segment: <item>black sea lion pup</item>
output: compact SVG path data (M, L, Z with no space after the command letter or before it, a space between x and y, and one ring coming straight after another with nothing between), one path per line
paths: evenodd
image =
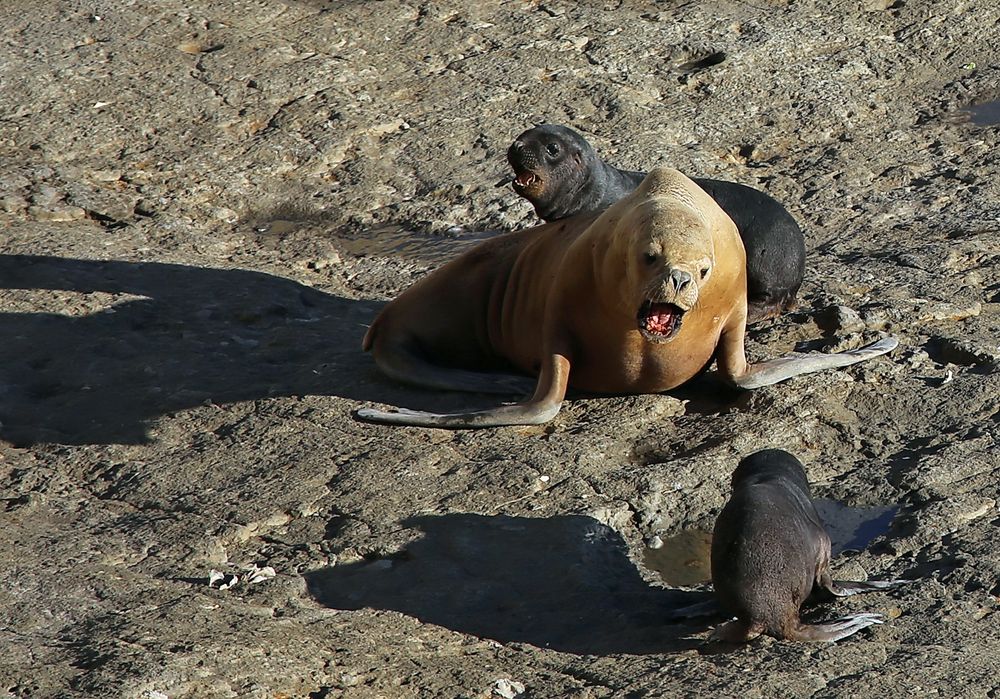
M697 375L715 358L722 376L739 387L756 388L802 374L853 364L889 352L898 343L890 337L860 349L836 354L807 354L749 364L744 349L746 314L746 267L742 244L734 224L705 192L676 170L655 169L637 189L597 217L580 216L487 240L417 282L384 308L366 334L362 347L373 352L378 367L391 377L410 383L442 389L500 392L518 378L487 373L508 368L538 376L533 395L522 403L469 413L444 415L409 411L358 410L358 418L385 423L447 427L483 427L543 423L557 415L569 385L592 393L655 393L675 388Z
M507 158L516 175L512 183L515 191L531 203L539 217L546 221L554 221L585 213L602 211L635 189L647 173L620 170L601 160L589 142L576 131L561 125L544 124L521 133L508 149ZM693 177L694 182L708 193L734 221L743 241L747 260L748 323L776 315L793 307L805 271L805 245L803 235L796 221L780 203L761 191L737 183Z
M799 617L799 606L813 593L842 596L897 587L905 581L871 582L833 581L830 574L831 543L812 501L806 474L801 464L793 455L781 450L771 449L757 452L743 459L732 476L732 495L720 514L715 525L711 554L712 578L716 597L725 611L737 617L714 630L713 639L742 643L762 633L782 639L808 641L837 641L873 624L883 623L882 615L862 613L817 625L803 624Z

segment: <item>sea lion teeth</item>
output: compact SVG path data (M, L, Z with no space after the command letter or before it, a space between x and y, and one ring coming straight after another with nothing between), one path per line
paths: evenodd
M526 172L517 176L514 181L520 188L528 188L540 179L532 173Z
M684 311L676 305L670 303L654 302L648 299L640 308L638 315L640 331L653 337L646 337L654 341L660 341L672 338L680 328L682 318Z

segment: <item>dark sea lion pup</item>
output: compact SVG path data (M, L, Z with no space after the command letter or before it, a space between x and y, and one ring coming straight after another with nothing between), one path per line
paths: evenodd
M538 216L546 221L554 221L585 213L602 211L635 189L647 173L620 170L601 160L589 142L573 129L559 125L543 124L520 134L507 151L507 159L514 171L513 189L533 205ZM796 221L780 203L761 191L737 183L693 177L694 182L708 193L734 221L743 241L747 260L748 323L775 316L794 307L796 295L802 282L805 266L805 245L803 235Z
M737 617L714 630L712 639L741 643L763 633L782 639L805 641L838 641L865 627L884 622L880 614L860 613L817 625L803 624L799 617L799 607L811 594L841 597L863 592L895 588L906 581L870 582L833 581L830 574L831 543L812 501L806 474L800 462L793 455L781 450L769 449L754 453L741 461L732 477L732 495L717 519L714 531L711 555L713 583L716 597L725 611Z
M358 410L358 418L384 423L447 427L483 427L543 423L555 417L570 385L587 392L617 394L655 393L672 389L697 376L714 358L723 377L738 387L757 388L810 372L853 364L891 351L898 343L890 337L859 349L836 354L804 354L750 364L743 349L747 314L744 249L733 222L705 192L676 170L654 169L634 192L598 215L584 215L496 237L474 247L415 283L383 309L366 333L362 348L373 352L378 367L389 376L405 382L441 389L499 392L524 379L489 372L511 370L538 376L533 395L522 403L469 413L444 415L411 411Z

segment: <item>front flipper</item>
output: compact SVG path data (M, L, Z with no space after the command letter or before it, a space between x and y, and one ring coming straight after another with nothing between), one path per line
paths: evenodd
M894 337L888 337L861 348L834 354L798 354L752 364L746 363L742 332L737 337L724 336L720 356L720 368L729 380L739 387L747 389L753 389L777 383L796 376L836 368L846 367L887 353L899 345Z
M763 625L756 623L751 623L738 619L733 619L717 626L708 636L707 642L712 643L719 642L733 644L745 643L759 636L763 630Z
M360 409L354 414L361 420L385 424L449 428L479 428L520 425L532 425L546 423L558 414L567 389L570 364L565 356L557 354L550 356L549 361L544 363L534 394L531 399L521 403L466 413L440 414L402 409L383 411L372 409Z

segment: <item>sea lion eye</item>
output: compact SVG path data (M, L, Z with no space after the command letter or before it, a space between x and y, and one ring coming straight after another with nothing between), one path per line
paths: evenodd
M656 263L659 259L657 254L650 252L648 252L643 255L644 262L648 265L652 265Z
M558 143L550 143L546 145L546 151L549 155L553 156L557 156L560 152L560 148Z
M707 277L710 270L710 267L706 266L700 270L700 279L704 280Z

